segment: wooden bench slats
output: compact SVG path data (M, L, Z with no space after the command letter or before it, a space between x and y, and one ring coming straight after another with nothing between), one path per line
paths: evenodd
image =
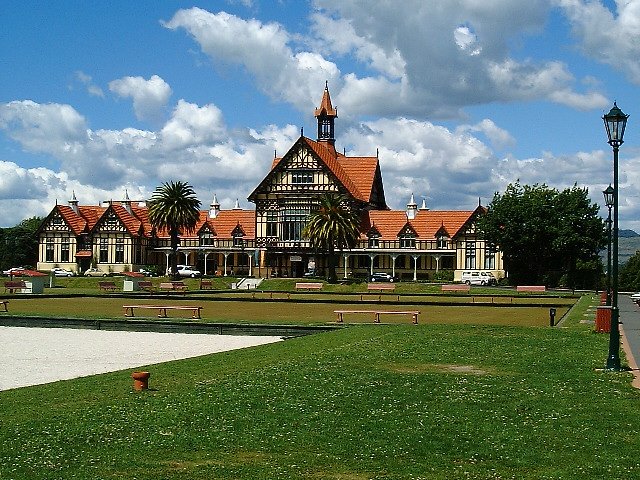
M16 290L20 290L26 288L26 285L24 281L6 281L5 283L4 281L4 286L5 292L9 291L9 293L13 294Z
M530 286L524 285L526 286L517 286L516 289L517 292L545 292L547 288L543 285L528 285Z
M98 282L98 287L99 285L100 290L111 291L115 291L117 288L115 283L113 282Z
M213 285L211 280L201 280L200 283L200 287L198 287L202 290L203 289L212 289L213 287Z
M184 293L186 293L187 289L188 289L186 285L182 282L162 282L164 283L160 283L159 288L161 290L169 292L170 291L176 291Z
M442 285L441 287L441 291L444 292L458 291L469 292L470 290L470 285L464 284L450 284L446 285Z
M299 282L295 284L295 286L296 290L300 290L304 289L309 290L318 290L322 289L323 285L322 283L306 282Z
M413 323L416 324L418 323L418 317L421 311L399 311L377 310L336 310L333 312L337 314L337 323L343 323L345 314L374 314L374 323L380 323L380 315L385 314L396 314L411 315Z
M124 312L124 316L129 317L134 317L134 309L149 309L158 310L158 317L163 318L167 318L167 310L188 310L192 311L192 318L196 318L201 319L201 314L202 306L184 306L186 305L178 306L150 305L123 305Z

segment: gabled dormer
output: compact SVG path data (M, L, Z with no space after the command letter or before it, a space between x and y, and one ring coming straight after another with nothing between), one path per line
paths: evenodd
M197 233L199 238L199 242L200 246L213 246L215 242L214 241L217 236L217 234L214 228L206 222L205 222Z
M417 233L411 224L408 221L399 232L398 237L400 244L400 248L415 248L416 244Z
M367 232L368 243L368 247L371 248L378 248L379 246L379 240L381 236L381 235L378 229L375 225L375 224L371 226Z
M238 223L232 232L233 244L233 246L238 247L242 247L244 244L244 236L246 235L240 223Z

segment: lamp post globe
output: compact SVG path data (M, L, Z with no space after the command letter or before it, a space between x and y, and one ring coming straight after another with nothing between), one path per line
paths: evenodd
M612 254L613 258L611 272L612 281L611 306L611 324L609 342L609 351L607 359L606 368L609 370L620 371L620 358L619 354L620 346L619 319L618 296L618 207L619 199L618 176L618 154L620 145L622 145L628 117L615 103L610 112L602 117L604 122L609 144L613 147L613 211Z

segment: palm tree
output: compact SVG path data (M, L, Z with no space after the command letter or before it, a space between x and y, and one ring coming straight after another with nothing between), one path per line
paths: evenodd
M201 203L196 197L195 190L187 183L179 181L175 182L166 182L156 188L148 205L148 215L150 223L157 229L167 229L170 236L170 246L171 250L170 259L171 276L177 279L177 252L180 233L189 233L193 231L199 219L200 214L199 210Z
M359 237L359 227L360 223L359 214L349 207L348 196L341 194L324 194L319 197L319 204L318 209L311 212L302 233L303 237L309 240L312 246L328 254L328 271L327 282L332 283L337 282L336 269L336 250L342 250L347 247L351 248L355 245Z

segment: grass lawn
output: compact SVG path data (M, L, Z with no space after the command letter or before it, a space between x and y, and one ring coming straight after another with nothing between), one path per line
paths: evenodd
M472 324L362 325L259 347L151 366L151 390L133 393L129 370L0 393L0 478L5 479L348 479L630 479L640 477L637 447L640 438L639 393L630 386L631 374L599 372L606 360L608 337L591 333L591 328L578 323L591 299L586 296L572 311L563 328Z
M360 302L358 296L350 299L313 294L300 294L295 297L315 301L311 303L272 302L267 299L256 301L238 301L240 295L236 294L226 300L211 300L211 296L183 300L179 296L151 298L147 295L128 298L110 296L58 298L15 296L8 301L11 315L27 315L93 318L123 318L123 305L203 305L202 322L271 323L280 324L325 324L337 321L333 310L355 309L376 310L417 310L421 312L420 323L433 324L439 323L544 326L549 325L549 309L545 307L520 307L504 306L498 307L473 305L470 297L462 298L462 302L468 302L468 306L423 305L405 304L401 301L385 304ZM373 315L352 314L344 316L347 323L370 323ZM552 300L563 306L557 308L557 320L565 313L576 299L564 298ZM410 323L410 315L384 315L382 321L388 323ZM171 311L168 315L174 319L191 319L191 311ZM158 313L149 309L136 311L136 315L154 317ZM526 302L550 301L543 299L526 299ZM322 299L328 299L341 303L327 303ZM523 302L525 299L516 299L514 303Z

